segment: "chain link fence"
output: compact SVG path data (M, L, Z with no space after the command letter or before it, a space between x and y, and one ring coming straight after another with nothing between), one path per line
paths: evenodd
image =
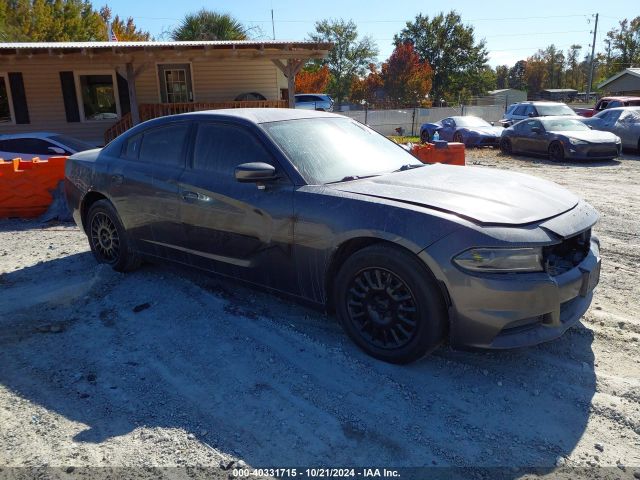
M339 113L365 124L383 135L398 135L401 128L403 135L419 136L421 125L425 123L433 123L450 116L477 116L489 122L497 122L504 116L505 105L486 105L484 106L469 106L422 108L418 107L412 108L390 109L372 109L344 111Z

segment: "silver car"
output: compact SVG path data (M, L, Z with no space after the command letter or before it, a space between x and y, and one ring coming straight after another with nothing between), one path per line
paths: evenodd
M322 111L332 112L334 103L331 97L325 94L295 94L295 109L304 109Z
M565 104L560 102L540 101L536 102L532 101L528 101L510 105L500 123L505 128L513 125L522 120L534 117L555 116L575 116L576 112Z
M626 149L636 149L640 150L640 107L619 107L604 110L590 118L586 118L581 121L595 130L611 132L620 138L622 143L622 147Z

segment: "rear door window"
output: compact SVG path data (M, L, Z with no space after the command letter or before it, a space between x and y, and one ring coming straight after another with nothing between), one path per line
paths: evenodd
M518 116L525 116L525 111L527 107L526 105L519 105L521 106L517 106L513 112L513 115Z
M42 139L32 138L21 138L19 139L9 139L4 141L0 141L0 151L18 153L37 155L52 155L55 153L48 149L54 145L51 143Z
M138 159L139 161L161 165L174 166L180 167L184 165L184 147L189 129L189 122L179 122L149 129L143 132Z

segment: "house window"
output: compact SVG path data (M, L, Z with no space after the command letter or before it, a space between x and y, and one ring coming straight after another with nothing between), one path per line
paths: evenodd
M114 78L112 74L80 74L78 76L81 101L85 120L112 120L118 118L118 107L116 101L116 94L114 84Z
M162 103L184 103L193 101L193 93L190 64L162 64L158 66L158 70L160 89L160 95Z
M8 85L6 79L3 75L0 75L0 123L8 123L13 121L11 113L11 108L9 96L9 92Z

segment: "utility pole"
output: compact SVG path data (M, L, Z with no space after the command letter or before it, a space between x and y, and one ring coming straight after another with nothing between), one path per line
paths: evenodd
M588 102L590 97L592 86L594 63L595 47L597 31L599 14L597 12L595 15L595 24L593 32L593 38L591 48L592 46L590 64L589 77L586 95L586 101Z
M275 30L274 17L274 13L272 8L271 10L271 14L272 26L272 30L273 40L275 40Z

